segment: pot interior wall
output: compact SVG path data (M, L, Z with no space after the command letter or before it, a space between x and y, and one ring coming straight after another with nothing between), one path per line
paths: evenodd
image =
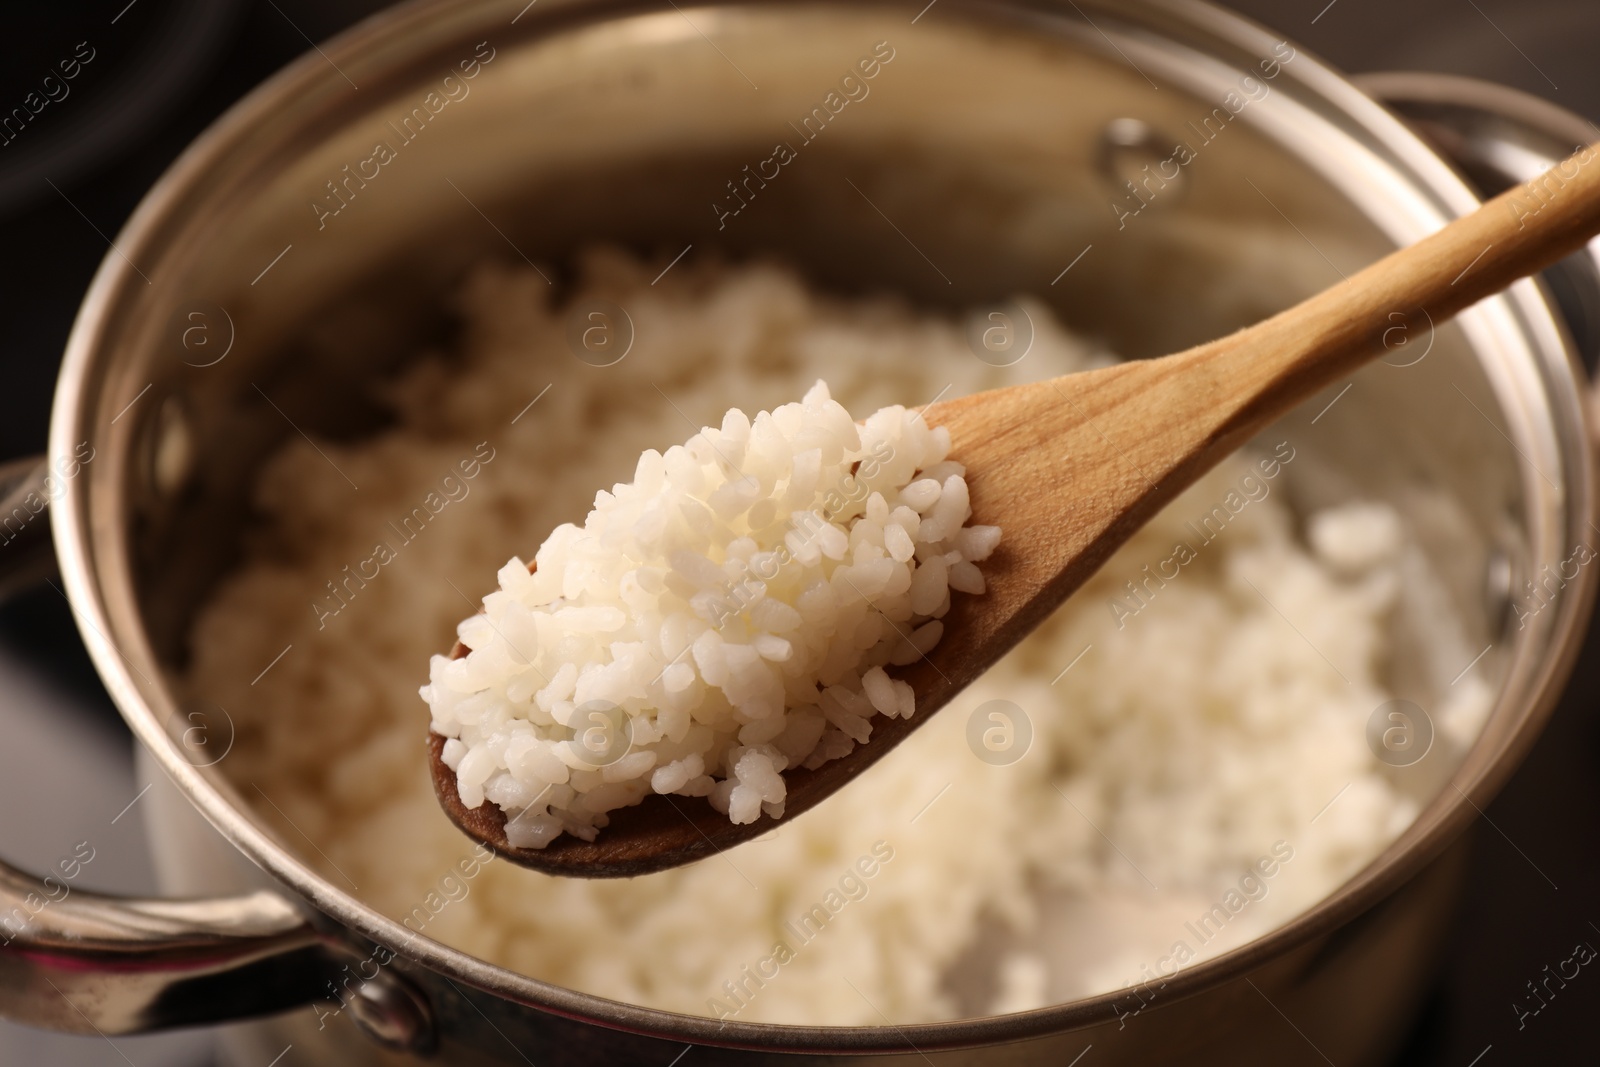
M796 265L814 284L846 294L891 293L953 313L1031 292L1047 301L1070 326L1133 358L1171 351L1250 323L1329 284L1393 247L1393 238L1314 168L1257 129L1256 118L1292 105L1288 79L1267 80L1248 65L1261 95L1234 117L1213 98L1151 83L1084 27L970 22L958 14L908 27L898 12L821 6L650 15L543 39L438 46L436 61L360 81L392 103L347 120L357 104L336 87L321 90L321 120L310 130L266 114L256 137L211 177L192 214L206 222L172 243L152 309L133 344L161 402L144 405L148 463L174 420L186 422L197 466L179 491L143 493L135 534L146 617L159 654L181 665L188 619L238 553L236 532L248 525L249 470L295 428L336 439L360 436L383 424L373 381L425 344L449 338L448 293L472 262L487 256L538 263L560 289L579 247L607 241L659 256L773 257ZM1502 442L1427 401L1456 385L1490 414L1497 405L1458 328L1448 327L1417 366L1369 368L1333 417L1313 430L1310 411L1289 423L1324 477L1302 480L1301 494L1404 496L1408 485L1429 484L1478 535L1453 546L1456 608L1475 630L1487 627L1480 578L1490 530L1517 539L1518 475ZM177 343L187 307L224 309L232 327L233 349L214 366ZM452 64L492 53L475 78L442 81ZM413 116L447 89L467 92L422 123ZM1166 160L1181 141L1194 155L1171 182ZM876 50L881 60L875 78L842 81ZM371 180L361 179L380 141L394 152ZM778 144L794 154L771 181L746 182L751 173L772 175ZM846 91L863 96L831 114Z

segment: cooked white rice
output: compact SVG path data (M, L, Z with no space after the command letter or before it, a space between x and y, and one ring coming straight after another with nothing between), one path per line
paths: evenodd
M736 407L681 445L643 453L631 481L600 492L582 527L563 523L539 548L532 568L515 556L498 572L499 588L457 629L465 657L432 656L424 697L465 807L493 802L507 813L506 838L515 847L543 848L563 831L592 841L612 810L637 804L651 793L704 797L736 825L785 814L784 769L818 767L869 741L874 716L910 718L916 708L912 687L884 671L922 658L939 642L952 591L984 592L979 567L1000 541L997 526L966 526L971 513L963 465L949 460L950 434L901 405L880 409L858 426L820 381L799 401L750 417Z
M474 851L433 799L416 699L422 666L487 590L484 579L540 533L583 516L597 487L630 475L642 451L676 439L730 407L767 408L789 401L820 376L855 414L1079 370L1103 361L1032 301L1035 344L1021 364L997 370L972 357L957 323L913 315L890 301L844 303L819 296L779 269L679 265L651 286L660 268L604 253L588 258L577 296L625 306L637 330L628 358L607 369L582 364L565 348L566 319L535 272L484 267L463 290L460 358L423 360L390 391L397 427L354 446L292 438L265 470L256 495L265 517L260 542L194 625L193 700L227 707L240 728L233 752L220 766L310 865L416 931L526 974L627 1002L750 1021L882 1025L1028 1007L1143 980L1144 974L1212 954L1284 922L1358 870L1413 818L1417 805L1365 745L1366 719L1385 699L1386 624L1400 584L1420 569L1392 510L1370 503L1312 516L1312 549L1297 540L1282 489L1306 460L1295 460L1128 618L1109 606L1192 534L1187 525L1260 469L1232 463L1179 499L1028 640L869 772L817 808L718 858L639 879L595 882L546 877L502 862L459 864ZM1010 766L981 761L965 742L969 715L990 700L1009 700L1032 722L1033 746ZM1449 688L1450 706L1430 708L1442 738L1471 739L1488 700L1472 673ZM435 496L425 528L401 543L391 526ZM393 542L376 578L350 583L345 566L370 576L375 541ZM1473 650L1444 650L1441 662L1466 663Z

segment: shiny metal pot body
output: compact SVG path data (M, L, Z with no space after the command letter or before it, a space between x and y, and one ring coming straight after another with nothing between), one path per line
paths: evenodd
M195 143L146 198L96 277L71 339L53 417L52 461L91 441L96 458L52 486L56 557L85 639L112 694L144 746L158 862L179 903L74 896L31 916L0 950L0 1006L10 1016L64 1029L112 1033L289 1011L233 1034L265 1062L293 1042L298 1063L425 1055L460 1063L678 1063L791 1062L791 1054L832 1062L1067 1063L1092 1044L1095 1063L1301 1061L1371 1062L1391 1046L1423 989L1459 875L1462 833L1530 747L1566 674L1592 600L1590 569L1520 628L1515 591L1584 543L1593 504L1579 370L1551 304L1531 281L1438 328L1401 318L1395 353L1285 420L1319 475L1292 490L1301 509L1358 494L1394 501L1445 578L1456 623L1488 651L1479 666L1499 693L1484 735L1412 827L1342 889L1282 929L1137 995L1125 991L1018 1015L905 1027L826 1028L714 1023L621 1004L524 978L412 933L317 874L259 821L235 786L182 745L186 709L178 694L188 620L238 554L252 470L292 430L258 391L293 396L307 432L352 435L375 424L360 387L445 328L437 297L477 258L516 254L559 265L581 244L607 239L646 251L781 255L829 289L894 290L943 308L1041 293L1068 322L1132 357L1171 351L1261 318L1473 207L1476 198L1446 162L1392 116L1303 51L1215 9L1176 0L941 0L925 9L883 2L677 5L559 0L452 3L406 4L325 45L262 86ZM1443 515L1407 509L1417 484L1443 492ZM197 320L220 332L203 356L180 341ZM40 886L6 871L0 889L13 904ZM329 989L344 987L351 1009L328 1021ZM44 487L29 467L6 506ZM401 146L375 161L375 142Z

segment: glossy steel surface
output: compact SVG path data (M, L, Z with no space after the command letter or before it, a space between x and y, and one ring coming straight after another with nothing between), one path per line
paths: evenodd
M112 898L70 887L70 872L55 872L38 881L0 865L0 1004L6 1017L69 1032L115 1035L274 1013L304 1003L308 990L320 988L336 971L301 911L280 894L265 890L238 897L191 901Z
M388 954L368 1029L458 1062L668 1062L693 1043L696 1063L762 1063L784 1050L847 1063L866 1053L899 1053L889 1062L1066 1062L1094 1043L1096 1062L1287 1060L1306 1051L1276 1012L1302 1020L1341 1066L1380 1055L1417 996L1455 877L1451 845L1532 742L1563 676L1592 594L1592 576L1523 631L1504 632L1504 604L1484 603L1482 575L1501 556L1523 577L1567 556L1591 517L1591 469L1572 364L1548 307L1529 284L1462 317L1406 379L1393 367L1363 371L1341 404L1353 428L1324 435L1305 460L1330 476L1301 490L1303 508L1358 490L1402 503L1418 478L1442 488L1456 509L1447 522L1411 516L1430 555L1443 559L1462 627L1497 647L1482 663L1501 694L1484 736L1408 832L1346 886L1294 922L1236 951L1181 972L1135 1006L1126 991L1019 1015L931 1025L843 1028L721 1024L616 1003L526 978L412 933L321 876L259 818L224 768L197 765L181 745L183 636L192 610L236 556L251 470L290 430L250 392L254 382L301 400L312 433L354 435L376 424L357 387L443 327L433 295L507 240L537 262L560 265L580 243L607 238L639 247L782 255L829 289L891 288L937 308L1043 291L1066 320L1132 356L1174 350L1266 315L1471 206L1472 195L1421 141L1309 56L1298 54L1165 198L1131 210L1105 135L1121 119L1168 133L1200 120L1274 52L1275 40L1211 8L1183 3L942 3L915 23L899 6L770 3L672 8L549 0L538 5L417 3L380 16L273 78L193 146L143 203L94 282L73 335L54 414L52 454L91 436L105 454L56 506L56 542L66 586L103 677L169 789L165 865L176 890L225 894L272 886L312 917L325 951L360 961ZM893 41L898 55L874 89L770 193L729 221L712 209L720 189L877 40ZM468 97L329 219L312 209L341 167L369 156L374 135L432 87L446 68L474 55L484 64ZM227 360L201 368L171 348L171 316L198 305L226 309L235 342ZM322 1034L308 1007L259 1032L307 1036L307 1054L345 1062L372 1046L351 1027ZM1454 388L1495 418L1505 437L1444 419L1434 399ZM1086 245L1101 255L1057 286L1049 282ZM878 209L916 236L920 259L883 228ZM230 842L177 827L197 810ZM1308 438L1317 403L1285 424ZM282 936L304 937L284 905Z

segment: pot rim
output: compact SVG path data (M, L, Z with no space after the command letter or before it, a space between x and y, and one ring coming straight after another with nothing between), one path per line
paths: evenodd
M140 627L118 629L111 597L134 602L123 531L97 528L87 478L76 481L53 507L55 548L70 605L100 675L132 731L205 818L294 898L375 942L401 949L399 958L502 999L589 1024L694 1044L793 1051L917 1051L1010 1042L1103 1023L1119 1016L1115 1004L1125 989L1022 1013L900 1026L854 1027L726 1022L627 1004L533 979L410 931L334 885L276 842L193 766L163 727L155 704L172 711L178 704L165 681L152 682L135 665L158 663ZM285 67L230 108L190 145L142 200L99 267L71 331L51 416L50 453L67 455L90 427L114 312L144 281L133 266L139 251L159 242L189 187L287 98L307 95L340 76L329 66L359 52L426 38L431 25L465 18L453 0L414 0L371 17ZM1174 1001L1235 980L1336 929L1399 888L1456 838L1480 812L1479 804L1500 788L1537 738L1576 656L1595 591L1594 568L1584 568L1551 625L1555 640L1527 683L1528 695L1510 744L1471 777L1451 776L1457 796L1435 795L1405 832L1333 893L1282 925L1235 949L1179 970L1166 979L1161 996ZM1429 194L1434 224L1477 207L1478 199L1433 149L1344 77L1297 45L1296 61L1282 73L1315 95L1392 157L1416 190ZM1109 0L1084 0L1108 21L1162 18L1172 25L1266 55L1279 36L1203 0L1152 0L1103 14ZM522 8L516 42L664 8L650 0L550 0L531 11L518 0L490 0L470 12L475 28ZM940 15L982 22L991 19L1071 20L1079 4L1054 0L946 0ZM1489 302L1513 308L1523 334L1559 330L1543 297L1527 282ZM1593 462L1586 448L1571 455L1569 515L1594 518ZM1554 413L1582 427L1575 366L1568 353L1573 389L1547 388ZM696 8L743 7L766 13L779 0L698 0ZM125 456L132 430L125 424L110 439L112 457ZM838 7L838 0L805 0L799 7ZM1503 691L1496 699L1496 715L1507 701Z

